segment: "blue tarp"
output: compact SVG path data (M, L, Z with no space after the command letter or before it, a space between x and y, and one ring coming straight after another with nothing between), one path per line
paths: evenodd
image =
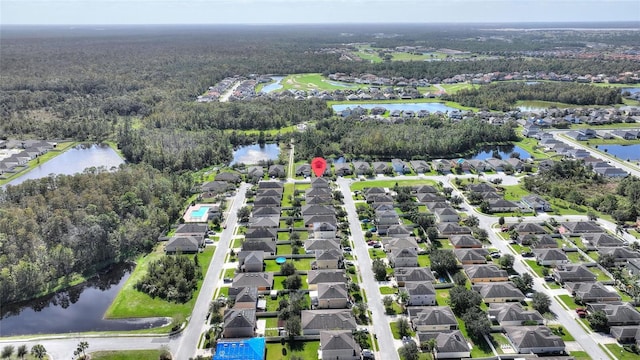
M263 360L265 356L266 346L265 338L261 337L256 337L258 338L233 340L222 340L217 343L216 350L213 360Z

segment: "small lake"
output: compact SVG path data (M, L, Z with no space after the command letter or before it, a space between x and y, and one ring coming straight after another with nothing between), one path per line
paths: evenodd
M164 326L168 322L165 318L153 319L137 319L107 320L103 319L103 315L121 288L129 277L132 265L120 264L112 267L109 271L100 274L85 283L54 294L22 303L7 305L3 305L0 314L0 337L33 334L46 334L97 331L125 331Z
M335 112L339 112L347 108L351 108L352 109L358 107L364 108L369 110L376 107L382 107L389 111L400 110L402 111L407 110L412 110L416 112L422 110L426 110L432 113L439 111L441 112L454 111L459 110L452 107L447 106L441 103L433 102L427 102L423 103L368 103L340 104L332 105L332 107Z
M633 145L598 145L597 148L599 150L607 153L613 155L622 160L640 160L640 144L635 144Z
M640 87L635 87L631 88L621 88L621 92L628 92L632 94L639 93L640 91Z
M485 160L494 157L494 151L496 151L503 160L509 159L511 153L516 152L520 154L519 158L523 160L531 158L531 155L525 150L518 146L514 145L498 145L496 146L490 146L484 147L481 151L474 155L470 157L466 157L467 159L478 160Z
M87 146L77 146L32 169L23 175L9 182L8 185L17 185L29 179L37 179L49 176L50 174L59 175L57 174L71 175L83 172L86 168L95 167L102 167L109 169L117 167L125 162L111 147L104 145L99 145L95 144Z
M273 82L266 85L261 88L260 93L269 93L276 90L280 89L283 87L281 83L281 81L286 77L282 76L273 76L270 78L274 81Z
M278 144L265 144L263 145L256 144L252 145L244 146L239 147L233 151L233 158L230 164L231 165L243 163L243 164L252 165L258 164L260 161L275 160L278 158L280 151Z

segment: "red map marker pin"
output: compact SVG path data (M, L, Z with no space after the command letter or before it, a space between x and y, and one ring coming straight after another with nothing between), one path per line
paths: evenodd
M311 165L312 169L317 177L321 177L323 174L325 170L327 165L326 160L320 157L316 157L311 161Z

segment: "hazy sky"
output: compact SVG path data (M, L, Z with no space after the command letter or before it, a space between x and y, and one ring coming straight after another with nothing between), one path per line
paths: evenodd
M257 24L280 23L405 23L464 22L575 22L598 21L640 21L640 0L0 0L0 24Z

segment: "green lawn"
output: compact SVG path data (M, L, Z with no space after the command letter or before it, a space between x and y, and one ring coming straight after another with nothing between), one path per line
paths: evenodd
M600 268L596 267L589 267L589 270L597 276L596 281L608 281L613 280L603 272Z
M576 251L577 252L567 252L565 253L570 261L573 263L578 264L583 263L584 261L583 257L580 253Z
M130 350L126 351L102 351L91 353L91 359L94 360L157 360L162 352L161 350Z
M506 200L513 201L517 201L521 200L524 196L530 195L531 194L520 185L509 185L507 186L501 186L505 189L504 194L505 201Z
M531 268L538 276L543 277L542 268L543 270L544 266L538 265L535 260L525 260L526 264L530 266Z
M276 317L268 317L270 318L266 318L266 322L265 327L268 328L277 328L278 326L278 318Z
M288 360L293 354L303 359L318 359L318 350L320 346L320 341L306 341L304 342L299 342L287 343L283 346L279 343L266 343L266 360ZM287 351L286 352L282 350L283 348Z
M566 295L558 295L557 298L559 298L565 306L571 310L575 310L577 308L582 306L578 306L574 301L574 299L572 296L568 295L564 294Z
M386 286L382 286L378 289L380 289L380 293L383 295L389 295L394 294L398 291L395 288Z
M573 351L568 354L573 357L574 357L575 360L591 360L592 358L584 351Z
M441 84L442 88L444 88L447 93L455 93L461 90L466 89L470 89L479 87L479 85L475 85L467 83L458 83L456 84Z
M231 269L227 269L224 271L223 278L234 278L236 273L236 269L234 268L229 268Z
M284 290L284 287L283 282L286 278L286 276L274 276L274 280L273 289L276 290ZM307 279L307 275L300 275L302 279L302 288L300 289L308 289Z
M198 288L194 293L190 301L183 304L168 302L158 298L152 298L148 295L134 289L134 284L144 276L148 268L150 262L164 256L162 246L158 246L153 252L138 259L136 268L105 313L105 318L130 318L153 317L169 317L180 315L185 318L189 316L197 298L202 284L202 280L199 281ZM203 253L198 254L200 266L204 277L210 263L214 253L214 249L210 248L206 248ZM194 255L182 255L191 257Z
M567 342L571 341L575 341L575 338L571 335L569 331L566 330L563 326L555 325L551 325L547 327L549 327L555 335L557 335L561 337L563 341Z
M627 351L622 347L616 343L612 343L614 344L605 344L604 346L614 354L618 360L638 360L640 357L638 354L635 354Z
M522 148L528 152L534 159L547 159L551 156L546 153L540 148L538 148L538 143L536 139L530 138L523 138L513 144Z
M367 88L367 85L346 83L332 84L334 82L327 79L319 73L308 73L306 74L297 74L289 75L280 82L284 86L280 89L276 90L276 92L281 92L287 90L304 90L306 91L315 89L320 90L343 90L347 88L357 89L362 88Z
M291 255L292 253L292 249L291 245L285 244L281 245L277 245L277 250L276 254L279 255Z
M479 342L474 343L471 349L471 358L479 358L490 357L494 356L494 355L489 345L484 339ZM464 337L471 343L465 324L461 319L457 318L458 322L459 328Z
M418 255L418 266L423 267L429 267L430 265L430 258L428 254L424 254L422 255Z
M423 180L419 179L417 180L374 180L360 181L354 182L351 186L351 191L361 190L365 188L375 187L392 188L394 187L396 183L400 186L406 186L429 185L435 185L435 181L431 180Z
M394 322L390 322L390 325L391 329L394 339L401 339L401 338L397 325L396 321L392 321ZM414 336L415 334L415 332L411 331L409 332L410 336Z
M438 306L446 306L448 305L449 297L449 289L436 289L436 299Z

